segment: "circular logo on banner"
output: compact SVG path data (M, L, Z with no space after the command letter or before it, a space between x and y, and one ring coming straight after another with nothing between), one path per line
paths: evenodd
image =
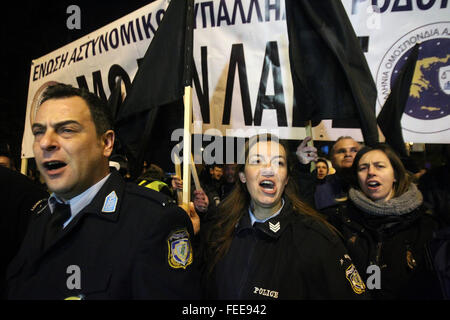
M450 22L439 22L420 27L411 31L399 39L386 53L378 69L376 77L379 105L383 106L400 71L406 62L413 47L419 43L419 53L408 98L402 118L402 128L409 131L419 133L437 133L450 129Z

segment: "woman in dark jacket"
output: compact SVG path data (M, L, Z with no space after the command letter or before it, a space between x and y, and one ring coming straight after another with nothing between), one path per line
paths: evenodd
M360 150L354 160L352 169L354 181L349 191L348 201L337 207L338 214L333 215L330 221L344 236L349 253L367 284L373 298L380 299L440 298L440 291L433 273L427 259L427 245L437 227L437 223L425 210L422 204L422 195L416 186L411 181L400 159L390 147L385 144L380 144L374 147L366 147Z
M365 286L345 249L344 245L332 226L328 224L321 215L297 198L293 180L289 178L289 164L285 146L273 135L258 135L249 139L244 151L245 160L239 161L236 186L226 199L221 202L214 215L210 226L202 226L204 250L206 298L214 299L343 299L366 298Z

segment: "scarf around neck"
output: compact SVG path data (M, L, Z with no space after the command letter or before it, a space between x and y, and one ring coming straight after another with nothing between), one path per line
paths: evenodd
M405 193L398 197L393 198L386 201L382 200L373 201L365 195L362 191L352 188L349 189L349 197L356 207L368 214L378 216L396 216L410 213L421 205L423 201L423 196L414 183L411 183L408 189Z

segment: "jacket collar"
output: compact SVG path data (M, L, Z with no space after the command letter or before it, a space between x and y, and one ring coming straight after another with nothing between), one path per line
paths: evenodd
M262 223L256 222L252 225L249 213L246 211L239 222L236 227L236 233L239 233L247 229L255 229L260 231L266 235L274 239L278 239L284 231L290 222L290 214L292 211L292 205L289 200L285 198L285 203L280 213L273 217Z
M89 204L78 213L74 218L63 230L54 241L45 248L43 248L43 253L47 252L52 246L61 240L74 229L85 215L95 215L101 219L107 220L112 222L116 221L119 217L120 208L125 190L126 184L118 172L112 172L110 176ZM41 246L42 242L41 239L36 238L38 236L44 236L45 225L48 221L50 217L50 207L46 207L47 212L43 217L39 219L39 232L35 233L36 246Z
M96 195L90 203L84 208L80 211L80 215L87 214L93 214L99 217L99 218L111 221L116 221L118 218L123 197L126 185L125 181L123 179L117 171L113 171L110 176Z

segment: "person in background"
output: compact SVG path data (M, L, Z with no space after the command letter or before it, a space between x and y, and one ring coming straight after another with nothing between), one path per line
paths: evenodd
M223 171L223 180L224 180L221 186L220 199L222 200L231 192L235 185L237 178L237 174L236 167L237 169L237 164L233 163L231 164L224 164Z
M208 196L202 188L196 189L192 180L191 191L191 198L193 202L194 208L199 215L200 222L201 220L202 222L206 215L209 208L209 204L210 204ZM171 182L172 188L174 192L174 197L179 198L176 194L178 192L182 192L183 188L183 181L178 175L172 175L171 178Z
M128 169L128 161L126 156L119 154L113 154L109 159L109 166L113 168L118 171L121 176L127 181L131 181L131 176Z
M192 251L191 238L198 229L198 218L192 205L188 214L164 194L126 182L117 171L110 172L109 161L114 145L115 134L108 108L100 98L84 89L80 89L64 84L57 84L46 89L32 125L34 138L33 149L37 166L52 194L49 199L36 209L30 218L30 225L17 255L10 264L7 275L8 299L32 300L37 299L61 300L66 299L195 299L200 297L199 277Z
M341 214L334 215L330 221L343 235L347 248L356 266L363 274L364 281L368 281L367 275L378 272L370 292L373 298L378 299L437 299L441 298L436 276L430 267L426 251L427 245L438 225L435 219L428 213L423 205L423 199L422 195L406 171L402 162L395 152L386 143L371 147L365 147L358 152L351 167L352 181L348 194L348 200L337 207ZM363 272L370 267L372 271L367 274Z
M0 218L0 250L1 254L0 265L0 299L6 299L6 271L9 264L18 251L25 235L30 217L33 213L32 210L36 208L47 199L48 193L42 188L35 184L32 180L16 171L0 166L0 195L3 206Z
M223 181L222 176L223 178L223 165L214 163L210 168L210 178L209 182L204 183L203 188L204 191L208 197L211 206L217 207L221 200L220 194L221 196L221 188Z
M439 221L442 227L450 227L450 144L448 144L443 146L442 153L444 157L442 165L437 166L429 170L423 175L420 178L418 182L418 186L424 197L424 203L432 210L433 214Z
M336 171L335 174L327 176L325 183L318 184L315 189L312 195L310 185L300 186L301 193L304 193L306 198L310 199L309 202L313 202L316 209L329 215L335 214L335 206L340 202L346 200L349 186L348 178L350 169L353 163L356 153L360 150L361 146L358 142L351 137L347 136L342 136L334 143L330 151L330 159L333 167ZM317 160L317 148L307 146L307 142L312 138L308 137L298 146L296 153L299 161L300 171L304 172L309 170L309 162ZM303 183L300 179L299 184Z
M163 170L158 166L154 164L146 165L146 171L137 178L136 183L140 186L148 188L165 194L175 200L176 200L176 195L172 188L165 182L164 183L165 178L165 174Z
M245 146L245 159L240 160L237 168L239 179L234 189L219 205L210 226L200 229L201 242L205 293L207 298L232 300L243 299L350 299L365 297L365 287L342 242L332 227L314 210L298 198L295 190L294 183L290 178L290 163L285 145L272 135L257 135L249 139Z
M329 171L327 159L319 158L315 163L316 169L317 179L321 180L325 179L328 174Z
M8 149L9 149L9 145L5 145L7 146L0 148L0 166L13 170L15 170L15 168L13 160L11 154Z
M444 156L442 165L437 166L428 170L420 178L418 182L418 187L421 191L424 197L424 204L432 213L439 223L440 229L434 234L429 246L430 255L433 262L433 266L438 275L444 299L450 300L450 270L449 266L450 256L450 185L450 144L443 145L442 155Z

